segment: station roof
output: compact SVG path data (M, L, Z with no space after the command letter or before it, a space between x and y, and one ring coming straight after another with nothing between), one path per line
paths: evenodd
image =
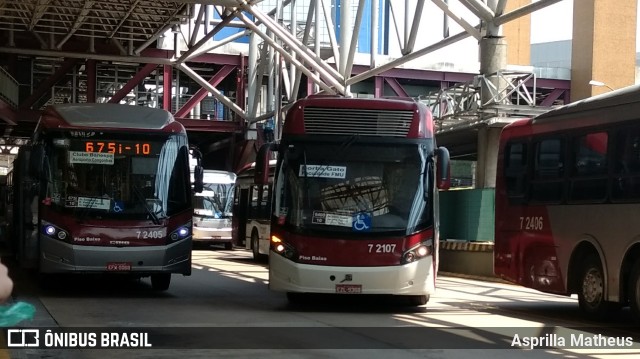
M113 39L141 44L165 31L175 24L179 24L185 20L188 13L189 4L197 1L119 0L1 0L0 7L0 30L7 31L12 30L16 32L27 31L37 36L41 37L42 41L49 41L51 35L56 39L55 47L59 49L73 36L90 38Z

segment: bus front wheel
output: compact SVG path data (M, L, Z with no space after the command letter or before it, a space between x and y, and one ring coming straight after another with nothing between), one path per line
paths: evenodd
M632 315L635 321L640 323L640 259L638 259L633 266L629 280L628 288L629 294L629 302Z
M152 274L151 277L151 283L153 290L162 291L164 291L168 289L170 285L171 279L171 274L169 273L162 273L158 274Z
M412 295L414 296L409 296L408 299L409 306L419 306L426 305L429 300L430 295Z
M603 318L608 311L608 304L605 300L605 285L604 274L601 265L596 256L589 256L585 260L580 273L580 278L578 296L580 309L591 318L598 319Z
M254 260L260 260L261 256L259 252L259 239L258 234L255 230L252 232L251 239L251 245L253 257Z

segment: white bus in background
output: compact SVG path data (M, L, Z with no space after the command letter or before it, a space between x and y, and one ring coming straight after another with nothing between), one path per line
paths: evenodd
M232 172L213 170L204 170L203 183L203 192L193 194L193 205L194 209L193 218L193 243L219 244L223 244L225 249L229 250L233 249L232 236L232 209L234 197L236 178L236 174Z

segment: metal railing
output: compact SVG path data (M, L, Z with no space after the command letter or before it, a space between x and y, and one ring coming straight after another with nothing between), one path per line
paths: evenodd
M472 81L454 86L419 97L420 101L426 103L430 108L438 126L439 131L476 125L480 123L492 121L498 118L507 119L528 116L534 116L547 111L551 108L537 105L536 75L531 72L499 71L491 74L476 76Z

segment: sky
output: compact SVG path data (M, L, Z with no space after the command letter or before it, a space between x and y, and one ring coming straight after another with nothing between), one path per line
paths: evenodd
M572 24L573 0L564 0L532 13L531 18L531 44L554 41L567 40L572 38Z

